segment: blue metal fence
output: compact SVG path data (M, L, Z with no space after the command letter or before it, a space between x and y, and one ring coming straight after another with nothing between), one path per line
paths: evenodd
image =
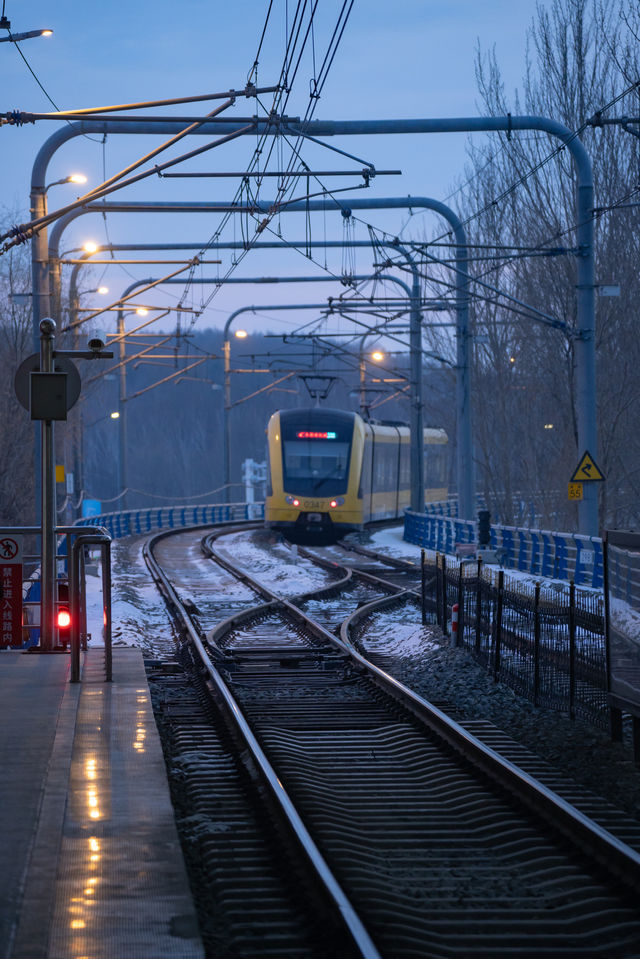
M573 580L578 585L599 588L603 587L603 556L601 539L575 534L493 525L491 529L491 548L501 551L502 567L521 570L536 576L561 580ZM477 522L451 518L447 515L449 504L429 504L425 513L419 514L405 510L404 538L407 542L448 554L453 554L457 543L477 543Z
M108 513L79 520L77 525L88 526L99 526L107 529L113 539L144 534L163 529L177 529L189 526L264 519L264 503L237 503L220 505L180 506L164 508L155 508Z

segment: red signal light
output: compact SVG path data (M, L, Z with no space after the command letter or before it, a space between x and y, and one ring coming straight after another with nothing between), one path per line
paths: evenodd
M336 500L331 500L330 502L330 506L331 508L335 508L339 505L338 504Z
M57 625L59 629L68 629L71 624L71 618L69 610L64 608L58 609L57 620Z
M300 505L300 501L298 499L294 499L292 504L294 507L298 507Z

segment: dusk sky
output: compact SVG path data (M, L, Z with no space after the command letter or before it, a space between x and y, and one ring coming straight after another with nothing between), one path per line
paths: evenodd
M254 59L268 4L266 0L226 4L187 0L180 4L133 2L127 5L6 1L5 12L15 32L50 26L55 35L23 42L20 49L51 98L62 110L243 88ZM475 47L495 48L509 93L520 83L524 67L525 35L535 8L529 0L486 0L481 6L474 0L403 0L395 5L377 0L356 0L336 57L314 115L316 119L403 118L477 115L479 108L474 73ZM383 168L402 169L403 176L379 177L368 191L354 191L353 196L394 197L420 195L446 200L464 176L466 136L462 135L351 138L331 143ZM0 198L5 224L27 220L30 170L38 147L60 126L58 120L20 128L3 126L0 158L3 188ZM137 136L112 136L106 141L76 138L59 150L49 167L49 182L78 170L88 175L87 189L120 169L160 142ZM207 241L219 222L210 215L109 215L107 229L111 242ZM155 177L112 197L130 200L230 200L238 181L203 179L161 181ZM3 110L47 111L53 109L11 43L0 44L0 87L4 96ZM264 289L221 289L198 325L219 325L237 304L306 300L312 293L280 289L280 296L265 300ZM275 0L260 60L258 84L275 84L284 53L286 0ZM256 140L245 137L185 165L188 170L244 170L249 162ZM238 267L239 275L264 275L272 272L309 274L315 267L293 252L274 256L256 251ZM419 214L407 225L407 213L363 213L361 219L403 236L422 237L440 225L432 214ZM106 243L105 223L94 214L81 217L65 231L63 250L73 249L89 238ZM320 0L315 32L316 56L320 61L342 4L337 0ZM286 111L290 115L303 115L307 105L312 64L310 51L303 61ZM109 268L103 279L115 293L153 268ZM303 158L315 168L344 169L346 160L312 145ZM343 236L340 214L332 213L314 218L313 238ZM72 185L53 187L48 196L50 210L71 201L79 191ZM304 235L304 216L290 213L283 231L292 240ZM357 254L355 265L360 273L371 270L371 252ZM247 116L249 101L240 98L229 115ZM211 106L192 104L177 110L194 117ZM179 292L157 294L157 302L174 301ZM88 282L91 286L104 275L96 268ZM330 181L333 188L358 181ZM358 227L355 235L366 238L366 228ZM267 184L261 195L268 200L271 187ZM186 150L203 142L194 137ZM228 227L226 237L234 239L234 227Z

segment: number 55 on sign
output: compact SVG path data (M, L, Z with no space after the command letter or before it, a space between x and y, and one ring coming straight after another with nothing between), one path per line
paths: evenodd
M582 482L568 482L568 499L576 501L583 499L583 486Z

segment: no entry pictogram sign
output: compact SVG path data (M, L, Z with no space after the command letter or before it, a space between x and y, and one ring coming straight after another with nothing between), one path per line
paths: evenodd
M0 648L22 647L22 537L5 535L0 538Z

